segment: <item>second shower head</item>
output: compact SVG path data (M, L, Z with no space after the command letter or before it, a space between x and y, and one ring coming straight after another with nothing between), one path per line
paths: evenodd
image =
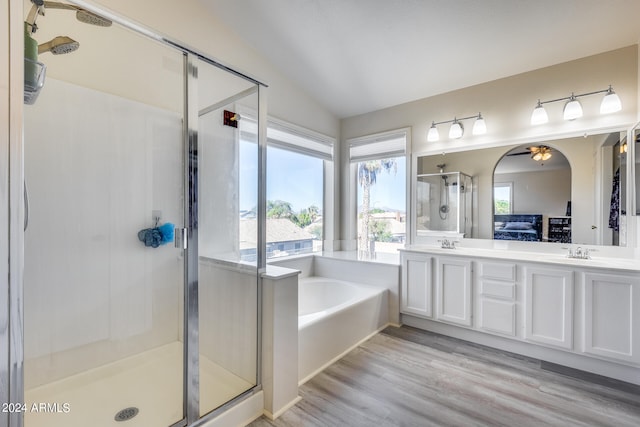
M48 52L50 52L55 55L69 53L74 51L79 48L79 43L76 41L66 36L59 36L45 43L38 46L38 54Z

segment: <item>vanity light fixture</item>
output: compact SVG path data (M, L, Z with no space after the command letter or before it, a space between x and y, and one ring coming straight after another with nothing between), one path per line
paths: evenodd
M458 139L462 137L464 133L464 129L462 124L458 120L454 118L454 120L449 130L449 138L452 139Z
M531 124L534 125L543 124L548 122L548 116L546 110L542 105L541 101L539 99L537 105L532 114L531 119Z
M582 107L580 103L572 92L570 99L565 105L563 111L563 116L564 120L574 120L583 116L583 111Z
M460 118L455 118L452 120L437 122L433 122L427 134L427 142L434 142L439 140L439 133L436 126L440 124L451 123L452 124L449 130L449 139L458 139L462 137L464 133L464 127L461 120L476 119L473 126L472 131L472 135L481 135L487 132L486 123L480 112L478 115Z
M610 85L605 96L602 101L600 108L600 114L607 114L620 111L622 108L621 101L618 95L615 93Z
M613 90L610 84L609 88L597 91L577 95L573 93L570 96L546 101L538 100L537 104L531 116L531 124L536 125L543 124L548 122L548 116L543 104L551 103L561 101L567 101L563 110L563 118L566 120L574 120L583 116L582 106L577 98L596 94L607 93L601 102L600 111L601 114L607 114L617 112L623 108L619 97Z

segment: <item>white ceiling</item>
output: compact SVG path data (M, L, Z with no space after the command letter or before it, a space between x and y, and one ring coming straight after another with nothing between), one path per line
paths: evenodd
M199 0L205 4L244 40L339 118L344 118L575 59L634 44L640 40L640 0L234 0Z

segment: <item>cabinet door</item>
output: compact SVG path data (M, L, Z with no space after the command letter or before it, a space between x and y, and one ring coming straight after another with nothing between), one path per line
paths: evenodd
M488 298L482 298L479 305L480 310L479 317L479 327L485 330L510 336L516 336L515 307L515 302L504 301Z
M571 349L573 345L573 272L569 270L532 267L526 267L525 293L526 297L525 307L526 313L525 320L526 324L524 337L528 340L566 349Z
M585 339L585 345L584 352L591 354L634 363L640 363L640 318L640 278L620 275L585 273L585 305L583 315Z
M432 309L432 257L427 255L408 253L402 253L402 278L401 301L401 309L402 313L416 315L430 318L433 316Z
M471 261L451 258L437 258L436 299L437 303L436 318L439 320L466 326L472 325L471 300Z

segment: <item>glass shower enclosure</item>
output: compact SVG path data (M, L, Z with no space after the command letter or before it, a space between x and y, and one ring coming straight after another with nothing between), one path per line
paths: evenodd
M97 26L76 20L74 10L45 2L46 15L38 16L37 30L29 35L40 44L66 33L80 46L58 55L42 50L37 59L46 66L46 79L36 101L24 107L24 161L28 214L24 235L24 352L23 381L25 406L49 404L24 413L24 427L64 427L109 426L124 420L128 426L186 426L209 414L215 415L259 387L260 309L260 272L264 265L262 228L258 225L263 189L259 187L264 145L259 131L264 117L264 85L249 77L100 10L92 10L110 25ZM29 0L24 2L25 18L35 6Z
M462 172L440 172L442 173L422 174L417 175L416 187L416 230L418 238L432 235L437 236L454 233L461 236L471 237L473 182L472 177Z

